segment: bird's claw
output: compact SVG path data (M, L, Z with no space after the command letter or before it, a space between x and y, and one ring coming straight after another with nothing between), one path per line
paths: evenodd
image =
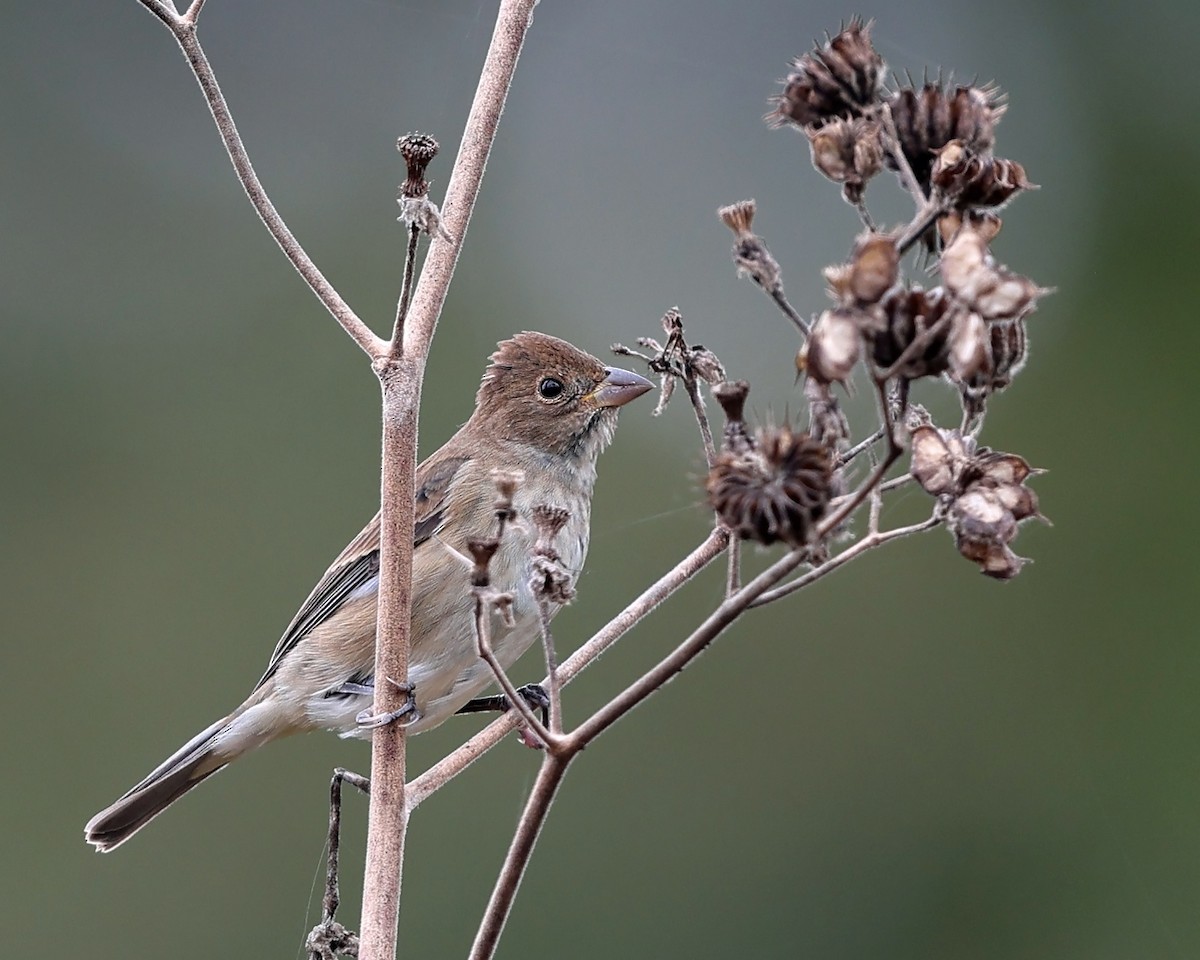
M371 730L406 718L402 726L410 726L422 718L416 707L415 696L415 685L408 683L401 683L386 677L388 682L406 695L406 702L400 707L395 710L380 714L374 714L369 710L363 710L356 716L355 720L359 727Z

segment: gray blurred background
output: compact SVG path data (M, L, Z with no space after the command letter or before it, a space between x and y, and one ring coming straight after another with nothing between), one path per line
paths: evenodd
M501 948L503 957L1178 958L1200 956L1200 734L1195 421L1185 391L1199 347L1194 303L1199 131L1190 97L1199 13L1181 0L1126 5L942 2L847 7L822 2L629 0L590 4L545 1L537 15L431 359L422 415L422 449L433 451L468 414L477 377L495 341L526 327L564 336L595 352L657 330L662 311L677 303L692 334L751 382L757 416L795 412L794 333L749 282L736 280L716 206L750 196L798 307L821 309L820 267L845 256L858 221L809 163L803 138L759 120L790 58L853 12L877 16L876 44L893 67L996 79L1011 95L998 146L1044 188L1011 206L997 254L1058 292L1031 321L1032 360L990 415L983 440L1051 470L1035 483L1055 527L1026 526L1015 546L1036 562L1010 585L981 578L941 531L883 549L791 600L744 619L690 670L586 752L553 810ZM99 4L4 4L1 27L0 414L3 591L4 955L15 956L295 957L317 916L329 769L338 763L366 772L367 747L317 735L275 745L205 785L115 855L101 859L81 842L83 821L245 694L311 582L377 506L378 388L360 353L324 313L257 222L233 178L196 87L168 33L132 0ZM403 241L393 197L403 174L393 141L409 129L434 133L446 150L431 172L440 197L491 30L494 2L209 2L200 30L262 179L299 238L358 312L382 331L395 305ZM589 568L556 633L568 651L704 535L698 444L684 403L653 420L648 399L630 408L600 474ZM510 741L422 808L410 831L401 923L402 955L464 955L538 760ZM581 717L685 635L720 589L714 570L569 688L568 719ZM356 927L366 803L348 798L343 920ZM414 741L414 769L426 767L482 723L465 717ZM867 192L872 208L889 223L908 213L898 186L882 177ZM929 505L909 491L888 516L910 519ZM917 396L948 411L949 395L928 385ZM864 390L851 405L861 431L870 413ZM516 679L541 676L531 657Z

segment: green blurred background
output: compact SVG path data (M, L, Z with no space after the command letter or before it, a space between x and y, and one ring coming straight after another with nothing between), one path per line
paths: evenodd
M791 131L768 131L759 118L789 58L852 12L878 16L876 43L891 66L997 79L1012 98L998 144L1044 188L1010 207L997 253L1058 292L1031 321L1031 363L991 413L983 440L1051 470L1035 483L1055 527L1026 526L1015 546L1036 561L1012 584L991 583L958 557L944 531L890 546L789 601L744 619L689 671L586 752L556 804L501 947L501 957L1178 958L1200 956L1200 743L1195 421L1183 389L1198 351L1194 297L1200 129L1189 101L1200 13L1182 0L1125 5L947 2L842 7L828 2L633 0L588 4L547 1L539 9L432 356L422 415L423 450L434 450L468 414L477 377L495 341L524 327L562 335L594 351L656 331L663 310L678 303L691 333L751 382L757 415L796 411L792 332L750 283L736 280L716 206L750 196L799 308L821 308L820 266L845 256L858 222ZM285 263L236 186L197 90L167 32L132 0L99 4L4 4L0 33L2 119L0 420L3 568L4 955L295 957L317 915L330 767L367 768L366 746L317 735L276 745L207 784L116 855L100 858L81 842L83 821L245 694L312 581L376 506L378 389L363 359ZM438 135L447 153L431 171L440 197L490 33L494 2L209 2L201 31L261 177L302 242L357 310L382 330L395 304L403 243L393 198L402 174L393 140L412 128ZM556 633L569 650L704 535L698 447L683 403L654 420L645 400L631 408L601 468L589 568ZM402 955L464 955L538 761L510 741L422 808L411 829L401 922ZM678 641L718 594L715 571L637 631L568 691L568 719L580 717ZM343 920L356 926L366 804L348 799ZM426 767L481 724L465 717L413 742L414 768ZM881 177L867 197L885 221L907 214L898 186ZM928 505L915 491L900 495L894 517L914 517ZM866 426L866 391L851 405ZM541 676L531 657L517 679Z

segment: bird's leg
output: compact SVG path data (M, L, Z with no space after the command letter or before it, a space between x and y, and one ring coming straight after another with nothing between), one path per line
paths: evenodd
M344 780L368 795L370 783L367 778L341 768L335 768L330 785L330 801L327 874L326 887L323 900L322 921L310 933L306 941L306 948L312 960L333 960L340 954L357 955L358 936L334 920L339 901L338 874L340 834L341 788Z
M356 722L359 726L369 728L379 727L399 720L405 717L410 718L405 721L406 726L418 721L421 716L416 707L415 696L415 685L410 683L401 683L386 677L387 682L391 684L406 695L406 701L399 709L375 716L368 710L364 710L356 716ZM366 692L374 694L374 684L364 685L349 683L341 686L364 687Z
M455 713L459 714L467 714L481 712L507 712L512 706L506 694L499 694L472 699ZM533 708L540 710L543 723L548 725L549 696L541 684L531 683L518 688L516 692Z

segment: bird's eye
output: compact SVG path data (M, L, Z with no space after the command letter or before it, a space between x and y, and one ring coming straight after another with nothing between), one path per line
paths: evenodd
M550 400L557 399L564 392L564 387L561 381L551 377L547 377L540 381L537 388L540 396L544 399Z

